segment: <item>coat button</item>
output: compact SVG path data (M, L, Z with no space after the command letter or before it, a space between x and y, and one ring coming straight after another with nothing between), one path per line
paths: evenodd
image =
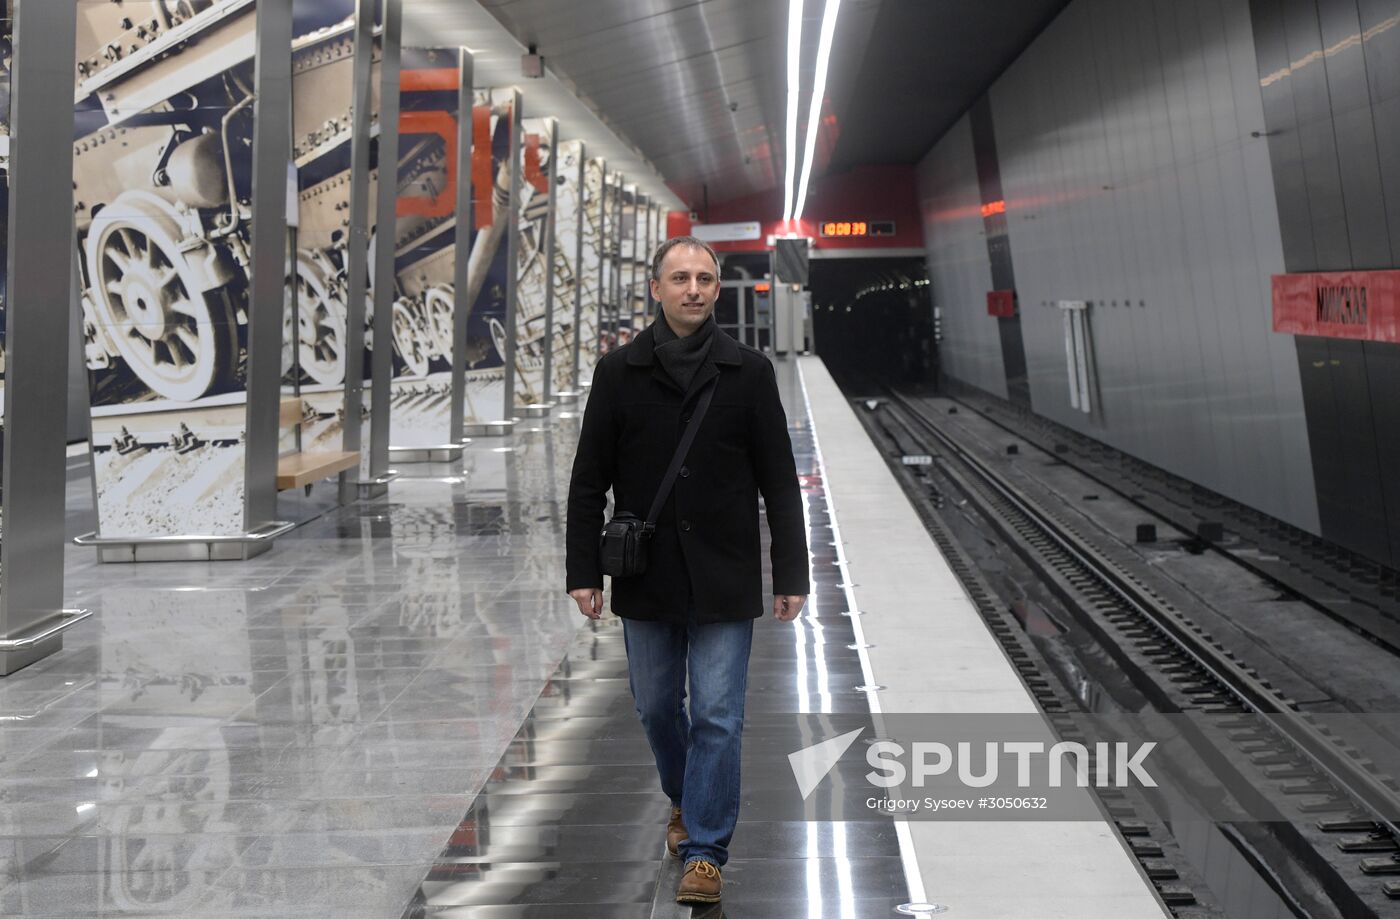
M689 415L683 415L681 418L682 423L689 423L691 416Z
M689 532L691 529L691 523L687 520L682 520L680 523L680 528L682 531Z
M688 478L690 474L690 471L687 466L684 465L680 468L679 473L680 477L684 478Z

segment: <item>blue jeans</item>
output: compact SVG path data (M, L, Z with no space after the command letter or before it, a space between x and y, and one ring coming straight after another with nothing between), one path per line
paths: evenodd
M662 788L674 805L681 807L689 838L679 846L683 861L704 860L723 867L737 820L740 801L740 760L747 677L754 620L688 625L623 619L631 691L658 768ZM688 716L685 703L688 669L691 701Z

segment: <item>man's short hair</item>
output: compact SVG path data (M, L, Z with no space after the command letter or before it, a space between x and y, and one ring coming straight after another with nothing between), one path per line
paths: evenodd
M657 249L652 260L651 269L651 278L660 282L661 276L661 265L664 258L669 251L678 246L686 246L703 250L715 261L717 278L720 272L718 255L708 243L696 237L687 235L674 237L663 242Z

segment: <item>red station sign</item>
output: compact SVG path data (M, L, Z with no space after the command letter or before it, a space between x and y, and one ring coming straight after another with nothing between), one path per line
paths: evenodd
M1273 330L1279 333L1400 343L1400 270L1383 270L1284 274L1272 276Z

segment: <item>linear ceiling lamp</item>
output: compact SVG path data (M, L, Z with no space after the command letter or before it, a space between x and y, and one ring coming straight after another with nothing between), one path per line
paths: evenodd
M785 188L784 221L791 219L793 211L797 156L797 131L800 83L801 32L804 1L800 0L790 0L787 51L787 91Z
M792 219L800 220L805 202L813 162L822 104L827 80L829 60L833 42L836 22L841 0L826 0L820 35L814 85L811 96L802 172L795 200L795 208L790 209Z

